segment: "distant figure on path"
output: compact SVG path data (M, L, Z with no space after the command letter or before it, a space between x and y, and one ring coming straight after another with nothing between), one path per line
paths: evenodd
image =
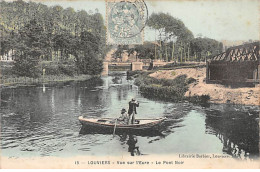
M128 111L129 117L129 125L130 123L133 124L135 123L135 114L137 114L136 107L139 107L139 103L134 99L136 98L132 98L132 99L129 103L129 107Z

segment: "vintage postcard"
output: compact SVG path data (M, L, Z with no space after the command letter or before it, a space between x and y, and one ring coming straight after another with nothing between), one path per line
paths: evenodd
M1 123L0 138L0 168L5 169L167 169L260 169L259 153L260 69L259 12L260 2L256 0L79 0L1 0L0 5L0 118Z

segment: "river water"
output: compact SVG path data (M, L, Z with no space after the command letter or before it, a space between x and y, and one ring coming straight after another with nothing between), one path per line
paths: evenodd
M259 138L258 113L258 107L238 106L223 104L225 105L216 105L212 104L208 107L204 107L186 102L187 103L174 103L148 99L144 97L140 94L137 86L133 85L133 80L126 80L126 72L112 72L108 77L96 78L86 81L69 82L65 83L47 84L3 88L1 91L1 107L0 111L1 119L1 142L2 156L11 157L58 156L59 157L66 157L82 155L93 155L97 156L118 155L130 156L136 155L177 154L181 153L216 154L223 154L234 157L244 159L251 159L258 158L259 154L258 143ZM129 100L134 97L140 102L140 107L136 110L138 111L137 118L147 118L168 117L164 125L164 130L161 135L130 135L124 134L120 135L92 133L82 131L81 125L78 120L79 116L83 115L87 117L118 117L122 108L127 108Z

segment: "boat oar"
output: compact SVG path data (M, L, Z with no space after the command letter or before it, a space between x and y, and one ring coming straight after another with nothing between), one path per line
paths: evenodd
M116 128L117 123L117 119L116 118L115 122L113 134L113 138L114 137Z

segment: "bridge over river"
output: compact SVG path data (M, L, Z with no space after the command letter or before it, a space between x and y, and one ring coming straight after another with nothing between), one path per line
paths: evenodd
M135 61L137 62L103 62L103 71L102 75L107 75L109 70L109 67L115 66L122 67L129 67L129 69L133 71L138 70L143 70L145 66L147 69L151 64L154 68L155 67L163 66L167 64L173 63L173 61L168 62L160 61L154 61L152 62L148 61L150 62L143 61L145 62L139 61Z

